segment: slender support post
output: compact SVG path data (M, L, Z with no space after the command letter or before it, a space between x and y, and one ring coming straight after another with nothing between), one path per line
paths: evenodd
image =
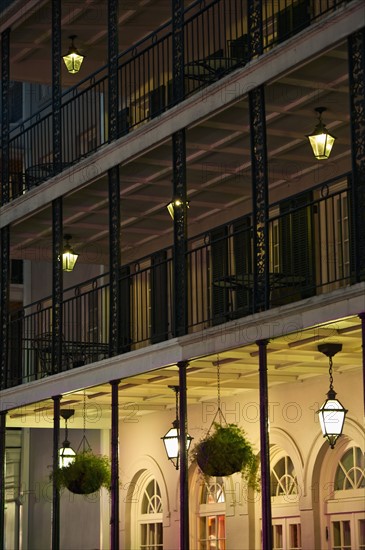
M364 416L365 414L365 312L363 312L359 314L359 318L361 319L362 335L362 362L363 382L363 390L364 410Z
M110 381L111 387L112 398L111 407L111 517L110 524L111 550L119 550L119 396L118 392L119 388L119 380Z
M271 506L270 483L270 462L269 439L269 425L268 402L268 389L267 366L267 340L261 340L257 342L259 349L259 371L260 393L260 445L261 467L261 487L262 509L262 532L263 550L272 550L272 519Z
M252 59L262 54L263 52L263 38L262 15L262 0L249 0L247 8L248 10L248 24L249 46L249 58Z
M180 550L189 550L189 514L188 491L188 465L187 442L187 393L186 370L188 363L187 361L182 361L178 363L179 373L179 394L180 398L179 403L179 446L180 468Z
M63 219L62 197L55 199L52 203L52 280L52 373L59 373L62 369L62 338L63 316L62 311L63 289L62 255L63 247Z
M187 200L186 177L186 153L185 128L172 135L173 147L173 201L179 201L179 205L174 208L174 314L174 335L178 337L187 333L187 226Z
M108 172L109 192L109 265L110 281L109 336L109 356L116 356L119 352L121 338L120 333L120 282L119 278L120 268L120 194L119 165L112 167Z
M53 170L55 174L61 171L62 161L62 141L61 130L62 126L61 121L61 51L61 0L52 0L52 48L51 52L52 58L52 122L53 126L52 130L53 140Z
M9 255L10 257L10 229L8 225L7 227L2 228L0 233L1 241L1 260L0 283L0 314L1 318L0 333L0 389L4 389L8 387L8 355L9 351L8 326L9 291L10 263Z
M0 550L5 550L5 478L6 474L5 469L6 447L6 411L1 411L0 414Z
M268 177L267 154L264 87L260 86L249 93L249 100L251 147L252 175L253 219L253 247L254 251L253 266L254 275L253 296L253 307L255 312L269 308L269 273L268 264L269 260L268 247Z
M348 41L349 77L350 99L350 109L352 142L351 146L353 179L352 188L353 229L354 235L354 256L353 254L356 281L361 281L365 280L365 222L364 218L365 200L365 157L364 153L365 133L365 29L364 28L349 36Z
M108 0L108 85L109 89L108 100L108 125L108 141L110 142L114 140L118 137L118 0Z
M9 84L10 64L9 60L10 56L10 30L9 28L1 33L1 95L2 99L1 106L1 147L2 151L1 174L1 206L9 202L9 128Z
M56 483L53 480L52 493L52 550L60 550L60 494ZM53 442L53 470L57 470L59 457L58 458L60 433L60 406L61 396L53 396L54 408Z

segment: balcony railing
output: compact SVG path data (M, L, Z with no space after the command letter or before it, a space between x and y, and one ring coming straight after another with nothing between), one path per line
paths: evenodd
M268 252L268 282L269 308L277 307L315 295L325 293L360 280L360 274L354 271L354 251L351 218L351 189L349 176L343 176L271 206L267 223L269 239ZM254 299L254 267L252 215L247 215L189 240L186 261L188 276L188 333L192 333L260 311ZM174 316L173 251L172 247L120 268L120 309L119 352L123 353L166 340L174 336ZM105 274L64 291L63 306L62 369L66 370L109 357L109 275ZM49 296L16 312L11 312L9 323L9 369L6 383L8 387L44 377L54 372L52 364L52 297Z
M61 111L62 133L67 139L62 140L62 162L55 167L53 161L52 138L52 109L49 105L10 131L9 154L9 195L11 200L19 196L95 151L108 142L108 105L109 85L106 66L98 71L63 94ZM196 2L186 9L184 27L184 93L185 97L210 84L248 63L251 57L247 24L247 0L214 0L210 2ZM168 22L138 43L119 55L118 77L119 99L118 136L124 135L162 113L172 105L172 24ZM265 51L288 39L325 15L345 4L349 0L268 0L262 3L262 20ZM21 168L13 172L15 166Z

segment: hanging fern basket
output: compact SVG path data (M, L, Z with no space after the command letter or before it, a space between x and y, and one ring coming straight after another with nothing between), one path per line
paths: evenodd
M96 492L102 487L110 489L111 477L111 472L110 463L108 457L95 455L90 450L76 454L75 459L72 463L65 467L59 468L52 474L52 478L56 481L57 487L60 489L65 487L71 492L77 494L90 494Z
M249 485L257 489L257 480L258 462L251 444L247 439L244 432L241 428L234 424L221 425L215 422L213 424L213 431L209 433L194 447L193 456L196 460L199 467L205 476L211 476L222 477L231 475L238 472L242 473L243 477L247 479Z

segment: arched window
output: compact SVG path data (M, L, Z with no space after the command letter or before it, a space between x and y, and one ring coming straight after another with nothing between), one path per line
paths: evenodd
M348 550L357 549L365 550L365 518L364 505L365 483L365 462L362 450L349 439L344 449L333 457L333 464L331 473L324 486L330 486L330 493L327 498L325 509L326 515L328 548L335 550ZM325 476L331 465L329 461L322 467Z
M335 490L343 490L360 489L365 488L365 461L363 453L359 447L352 447L346 451L340 460L338 464L335 476Z
M290 495L298 495L298 485L293 463L289 456L287 455L277 461L271 471L271 496Z
M278 452L279 457L272 467L270 479L271 485L272 507L272 524L273 550L301 550L301 529L298 503L299 497L298 483L293 462L289 456L281 451Z
M162 503L160 488L157 482L154 478L149 478L142 491L142 495L138 520L140 541L139 546L140 550L158 550L163 548L163 526Z
M199 508L198 529L198 534L199 550L226 550L225 517L226 504L225 500L224 483L223 478L218 477L216 478L210 478L209 481L204 481L201 488Z

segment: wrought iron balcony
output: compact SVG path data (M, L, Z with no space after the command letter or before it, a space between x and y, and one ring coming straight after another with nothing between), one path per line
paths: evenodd
M107 120L109 87L107 67L101 69L65 92L62 97L61 116L62 134L68 138L63 140L62 162L54 165L52 146L52 109L49 105L9 132L9 200L15 199L86 156L93 153L109 141ZM248 33L247 14L249 2L229 0L214 0L208 3L196 2L186 9L184 25L184 66L185 74L183 99L222 78L234 70L244 67L253 56ZM172 26L170 21L119 55L118 69L119 99L118 137L123 136L161 114L172 106ZM288 39L325 15L345 4L346 0L339 1L319 0L312 2L308 0L298 0L291 2L287 0L270 0L262 3L263 52Z
M365 280L365 273L356 273L351 223L352 202L350 176L344 175L286 200L271 205L267 226L269 238L269 261L267 282L270 308L279 307ZM252 251L252 217L247 215L189 240L186 260L188 268L188 320L187 333L200 332L212 326L231 321L259 311L253 296L255 275ZM120 322L118 347L121 354L174 337L173 247L169 247L133 263L120 267ZM105 274L64 291L63 302L62 370L67 370L107 358L109 354L109 319L108 315L109 275ZM9 363L6 386L11 387L53 374L52 365L52 295L9 314Z

